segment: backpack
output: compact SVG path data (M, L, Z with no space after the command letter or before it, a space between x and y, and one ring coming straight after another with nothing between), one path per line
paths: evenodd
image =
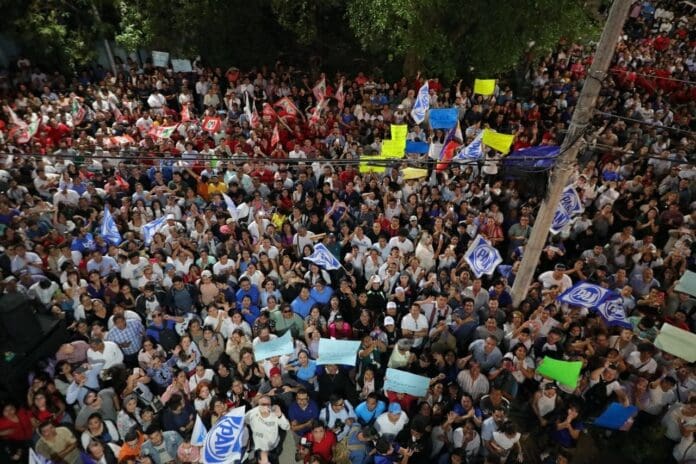
M609 400L609 395L607 395L606 387L609 383L600 378L598 383L588 389L584 396L586 412L590 415L598 415L604 410Z
M152 327L159 332L159 343L164 350L168 352L174 349L179 342L179 337L175 331L165 326L160 329Z
M346 436L341 440L336 443L333 449L332 456L333 457L332 462L338 464L351 464L350 457L350 451L348 447L348 437Z

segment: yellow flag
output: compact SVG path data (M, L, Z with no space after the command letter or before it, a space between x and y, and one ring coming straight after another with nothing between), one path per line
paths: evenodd
M478 94L486 96L493 95L495 90L496 80L494 79L475 79L474 86L474 94Z
M381 157L384 159L399 159L403 158L405 149L405 139L403 142L396 140L391 139L383 140L381 150Z
M385 173L386 167L384 164L374 165L369 164L370 161L374 161L385 160L382 156L377 155L373 156L365 155L360 158L359 171L361 173Z
M392 124L390 128L391 132L391 140L396 141L402 142L405 149L405 145L408 132L407 125L398 125Z
M485 145L503 154L508 154L510 150L510 147L514 139L515 135L501 134L489 129L485 129L483 133L482 142Z
M405 180L422 178L427 177L428 173L427 169L413 168L410 167L403 170L403 179Z

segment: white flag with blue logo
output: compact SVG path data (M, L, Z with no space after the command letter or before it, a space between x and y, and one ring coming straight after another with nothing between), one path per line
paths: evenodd
M578 306L595 309L599 307L611 294L611 292L603 287L585 282L580 282L575 285L561 294L557 299L572 306Z
M560 201L560 205L562 205L570 216L582 213L584 209L582 202L575 188L571 184L563 190Z
M416 124L422 123L425 118L427 112L429 108L429 86L427 80L424 85L420 88L416 97L416 100L411 111L411 115Z
M227 194L223 193L222 196L225 202L227 208L230 214L232 219L236 221L238 220L238 212L237 207L234 202Z
M230 464L242 458L242 438L244 427L244 419L245 407L241 406L230 411L218 420L213 426L207 434L203 445L202 458L203 464Z
M162 215L162 216L154 220L143 225L142 230L145 245L150 245L154 236L166 223L166 215Z
M113 245L118 245L121 243L122 239L121 235L108 207L104 210L104 214L101 229L101 234L104 239L109 243Z
M49 464L53 462L47 459L43 456L35 451L34 449L30 447L29 450L28 463L31 464Z
M342 267L340 262L322 243L317 243L314 248L314 251L311 256L304 258L305 259L312 262L325 269L329 270L333 270L338 269Z
M207 431L202 421L201 417L197 413L196 418L190 441L191 445L196 446L203 446L207 435Z
M554 215L550 229L553 234L557 234L561 232L566 226L572 222L572 218L563 205L564 204L559 204Z
M614 293L609 296L611 297L604 299L606 300L595 309L609 326L619 326L625 328L632 329L631 323L627 320L624 306L623 305L623 300L620 295Z
M483 134L482 130L474 139L470 144L463 147L456 153L453 159L455 160L470 161L478 161L483 157L482 140Z
M497 266L501 264L503 260L498 250L492 246L483 236L477 235L464 256L465 260L469 265L476 277L479 278L484 274L489 275L493 274Z

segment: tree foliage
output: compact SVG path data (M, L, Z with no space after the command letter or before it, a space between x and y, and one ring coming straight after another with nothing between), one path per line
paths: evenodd
M474 72L480 75L495 75L513 68L525 54L545 52L561 39L594 38L598 32L597 10L602 0L543 0L518 0L514 2L491 2L486 0L284 0L116 0L0 0L4 13L0 20L3 33L17 39L35 62L66 68L82 65L93 59L97 39L114 40L126 50L151 49L169 51L173 56L190 57L201 55L208 63L239 66L273 62L282 55L300 63L314 57L325 67L344 69L372 64L383 68L391 64L410 73L421 70L428 75L448 77Z
M0 18L0 29L5 34L16 39L23 47L24 53L35 62L63 69L69 69L93 61L96 55L95 42L114 33L110 24L114 12L112 2L108 0L31 0L21 1L3 0L1 7L3 12Z

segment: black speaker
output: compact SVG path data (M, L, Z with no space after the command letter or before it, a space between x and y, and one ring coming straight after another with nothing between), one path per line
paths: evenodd
M35 313L38 304L21 293L11 293L3 295L0 299L0 330L3 336L2 345L5 350L17 353L24 353L40 343L45 331Z

